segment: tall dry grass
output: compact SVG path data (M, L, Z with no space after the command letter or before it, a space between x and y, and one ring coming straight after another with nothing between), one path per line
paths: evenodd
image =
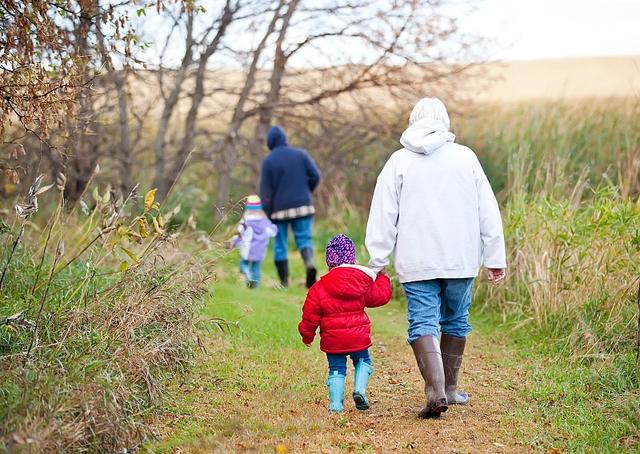
M476 149L502 202L509 257L509 277L504 287L498 290L483 288L486 302L506 314L517 315L521 325L531 324L541 330L545 330L570 351L581 356L603 356L631 352L634 348L638 328L637 297L640 281L640 131L636 126L640 103L630 100L604 103L556 104L549 103L496 110L493 114L463 121L459 128L461 141Z
M162 213L151 192L142 198L133 193L125 199L117 199L108 187L86 195L75 210L64 206L64 182L62 176L56 188L35 184L25 201L18 205L14 226L4 225L2 240L4 278L0 308L0 433L7 449L32 452L111 452L133 449L151 434L145 420L162 401L164 382L187 364L193 352L195 336L194 323L201 297L206 289L207 275L196 258L177 247L178 235L168 229L172 213ZM55 207L44 220L40 218L38 198L48 197L47 207Z
M517 195L510 198L504 211L505 224L509 254L510 275L504 287L496 290L488 290L486 301L506 313L517 314L523 324L529 323L546 330L562 340L575 354L601 356L629 352L634 348L637 329L637 294L640 283L640 201L627 198L614 186L604 186L575 199L536 195Z

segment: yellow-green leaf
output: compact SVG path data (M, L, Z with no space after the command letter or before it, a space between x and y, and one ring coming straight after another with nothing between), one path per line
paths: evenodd
M140 236L144 239L145 237L146 239L149 234L149 227L147 221L143 218L139 218L138 220L138 224Z
M151 190L145 195L144 202L144 211L145 213L151 210L154 206L155 196L157 189L155 188Z
M165 233L163 229L161 228L157 219L155 218L157 217L152 217L152 221L155 229L157 233L162 234L164 234Z
M124 261L122 261L119 266L119 270L122 272L126 271L129 267L129 266L128 262Z
M125 252L134 262L138 262L138 258L135 253L128 249L122 246L120 246L120 247L124 253Z

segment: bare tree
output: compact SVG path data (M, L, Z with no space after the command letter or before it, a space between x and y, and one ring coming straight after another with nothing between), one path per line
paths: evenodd
M215 28L215 34L213 38L206 46L200 56L194 78L194 91L191 97L191 105L186 117L183 137L172 166L159 189L158 197L163 198L176 181L186 163L189 156L193 148L196 131L196 123L199 110L205 94L204 82L207 72L207 66L210 58L220 47L223 38L227 30L240 6L240 1L226 0L225 4L219 17L211 26L205 35L206 38Z
M132 173L132 147L130 135L128 96L127 92L128 86L127 82L128 72L126 68L118 72L113 63L112 57L107 47L104 34L102 30L102 19L96 22L96 34L98 47L101 59L107 72L108 80L113 86L116 92L117 97L118 123L118 129L120 137L116 152L111 154L118 164L120 176L120 189L123 194L128 194L134 185L134 181Z
M256 75L259 63L269 38L273 34L280 17L281 12L286 0L280 0L274 10L270 21L260 41L252 53L251 61L244 82L233 111L231 122L223 140L219 152L219 165L220 173L218 177L217 192L216 202L222 206L228 201L231 187L231 175L236 164L237 156L236 150L240 129L247 117L247 113L245 108L249 100L249 96L254 88L256 80ZM291 6L287 9L290 10Z
M164 102L157 130L154 148L155 160L155 168L153 186L160 189L161 194L166 194L169 187L165 184L166 164L166 138L169 124L183 89L183 85L188 74L188 71L193 61L194 34L194 14L192 10L186 16L187 20L186 25L185 50L179 67L174 73L171 88L168 94L163 97ZM171 32L167 36L164 49L166 50L173 36L173 32L178 23L178 18L174 22ZM164 95L163 82L164 71L162 67L157 71L160 88Z
M459 37L455 21L443 14L442 1L382 1L358 0L349 2L329 0L312 3L295 0L288 0L276 28L267 28L267 33L275 35L270 47L272 54L267 84L252 84L253 92L250 97L243 88L234 111L233 124L223 142L231 146L222 147L219 157L216 204L223 205L228 201L231 189L231 176L237 162L248 164L253 180L257 180L266 132L275 119L301 126L300 117L312 120L314 110L358 124L364 100L385 99L376 106L381 109L399 100L419 97L427 86L432 91L445 90L445 81L452 75L462 73L468 65L445 63L448 59L447 49L460 57L473 46ZM237 146L239 138L229 136L238 133L241 125L248 121L252 126L252 134L244 140L246 151ZM259 45L253 51L259 58L265 49ZM293 57L298 57L300 68L291 67ZM450 42L461 43L457 50ZM332 101L338 100L337 106L331 109ZM307 131L303 128L298 130L302 135ZM247 102L248 97L254 99L252 103ZM303 66L299 62L306 58Z

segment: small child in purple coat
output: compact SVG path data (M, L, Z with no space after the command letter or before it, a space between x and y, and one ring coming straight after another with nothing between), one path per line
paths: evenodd
M239 248L241 259L239 267L241 273L245 276L248 288L258 288L261 278L261 264L265 256L269 240L277 234L277 228L268 218L263 210L260 197L256 195L249 195L245 205L245 210L241 221L238 226L238 234L233 237L230 244L234 248Z

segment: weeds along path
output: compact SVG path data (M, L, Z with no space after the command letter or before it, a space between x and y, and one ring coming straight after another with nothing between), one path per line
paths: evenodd
M440 420L419 420L416 413L423 401L422 382L410 348L404 340L406 322L402 302L394 301L382 308L369 311L373 326L372 356L374 369L369 390L371 410L357 413L350 398L353 379L351 364L345 392L345 413L338 416L327 413L326 358L318 349L317 339L311 348L303 347L296 329L305 292L300 288L279 291L266 288L250 291L230 281L216 284L216 294L205 309L205 314L239 322L228 334L213 330L203 335L208 353L199 359L194 372L172 388L174 402L157 425L160 441L147 447L154 452L374 452L412 451L417 452L521 452L527 449L527 429L513 416L519 411L520 391L524 373L510 361L508 351L498 342L503 333L490 334L490 329L480 323L470 340L470 349L463 366L462 385L473 396L470 406L452 407Z

